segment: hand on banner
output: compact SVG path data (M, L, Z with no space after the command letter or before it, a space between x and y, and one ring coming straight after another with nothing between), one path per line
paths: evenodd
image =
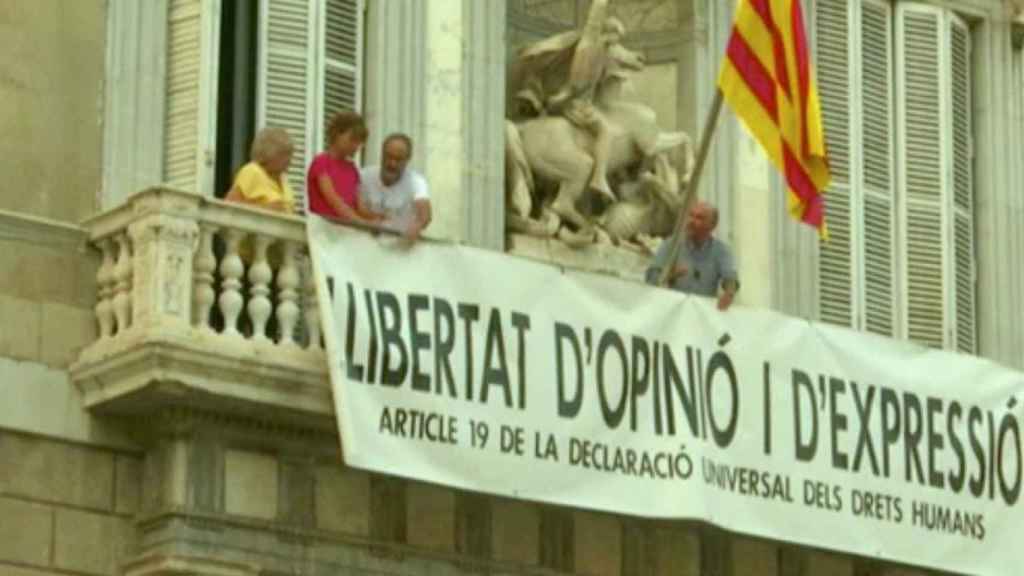
M733 301L734 297L734 293L730 291L723 291L719 296L717 304L718 310L723 311L728 309L731 305Z
M413 243L417 241L419 237L421 231L421 227L415 222L411 222L404 227L402 235L409 243Z

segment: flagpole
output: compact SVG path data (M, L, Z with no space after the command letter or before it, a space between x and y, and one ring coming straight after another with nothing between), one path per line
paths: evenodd
M675 267L680 242L679 231L685 220L690 209L698 197L698 190L717 124L723 102L723 93L719 87L716 91L704 125L700 145L691 178L687 186L686 194L672 234L666 241L672 242L668 257L662 265L661 273L658 279L658 285L663 286L667 285L669 277Z

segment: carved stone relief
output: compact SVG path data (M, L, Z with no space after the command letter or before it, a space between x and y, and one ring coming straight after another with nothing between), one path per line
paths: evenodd
M511 41L514 55L508 75L509 101L505 138L506 144L507 228L512 233L559 240L575 248L596 244L614 244L647 250L671 232L675 214L679 211L692 163L693 150L688 134L675 130L676 114L661 118L631 90L634 79L645 77L649 94L675 99L678 68L674 62L659 63L649 70L644 52L626 45L631 32L626 22L649 32L680 27L690 3L683 0L595 0L585 3L574 0L519 0L510 4ZM564 27L571 13L576 15L574 27ZM538 40L540 31L549 31Z
M548 21L569 28L576 26L578 4L576 0L518 0L520 11L533 17Z

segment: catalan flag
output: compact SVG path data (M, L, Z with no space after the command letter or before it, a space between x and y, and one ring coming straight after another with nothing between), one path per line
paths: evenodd
M788 191L788 208L793 217L818 229L823 238L826 233L823 193L830 180L820 106L804 27L800 0L739 0L733 30L719 76L718 85L725 100L765 150L772 162L786 179Z

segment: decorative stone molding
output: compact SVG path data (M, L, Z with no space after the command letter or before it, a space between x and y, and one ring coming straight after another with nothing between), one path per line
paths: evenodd
M637 249L632 249L614 246L610 244L593 244L580 248L574 248L557 239L549 238L541 238L520 234L510 234L508 238L508 253L551 264L555 264L577 270L611 275L633 281L642 281L647 268L650 264L650 255Z
M258 576L262 573L259 566L254 565L193 556L170 556L158 554L148 554L124 564L124 576L177 576L185 574L197 576Z
M521 574L529 576L551 575L551 571L543 567L471 557L452 551L440 551L352 534L284 524L277 521L214 514L187 512L178 510L144 518L138 523L140 548L150 551L145 555L126 564L125 576L166 576L184 574L220 576L248 575L252 572L205 572L201 570L258 568L258 576L279 576L299 574L448 574L455 576L477 574ZM187 566L192 561L196 571L179 572L137 571L152 566ZM225 551L218 561L205 557L214 546Z
M84 249L87 236L85 231L80 227L46 219L0 210L0 241L10 241L21 242L34 245L48 245L63 249L71 248L76 249Z
M146 425L158 435L182 437L201 430L217 430L224 438L243 437L257 440L259 444L288 446L299 445L309 448L311 453L320 453L320 447L309 445L324 442L329 443L333 454L337 448L337 430L330 421L309 419L290 421L283 419L274 420L256 417L244 412L219 411L202 406L172 405L153 412L146 420Z
M1024 17L1024 0L1005 0L1009 10L1016 22L1020 23Z
M201 407L205 410L269 421L301 422L303 426L331 429L333 409L325 356L319 336L319 319L306 256L304 221L161 187L134 194L126 203L83 223L91 243L103 254L97 275L98 299L95 309L100 330L97 341L85 348L71 370L71 379L83 393L85 405L91 410L146 416L172 406Z

